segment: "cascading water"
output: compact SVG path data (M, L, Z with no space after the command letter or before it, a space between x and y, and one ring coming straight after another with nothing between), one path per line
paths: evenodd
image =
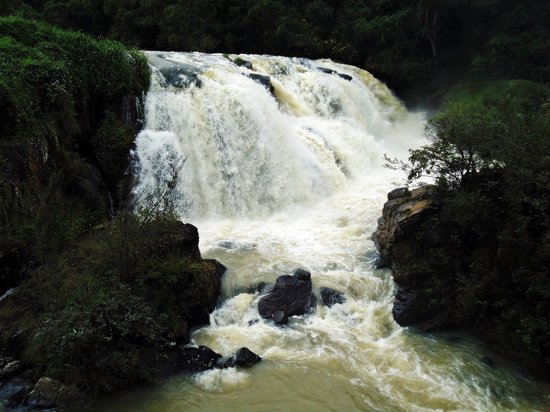
M193 340L227 356L244 345L265 359L252 370L223 369L204 372L189 378L176 378L159 389L130 394L110 405L109 410L172 411L260 411L267 410L308 411L543 410L548 403L548 389L529 381L502 365L494 369L480 362L484 349L469 339L456 340L418 334L395 324L391 312L394 288L389 271L373 269L374 247L370 239L387 192L404 179L401 174L383 167L383 154L405 158L409 148L423 143L424 116L407 112L385 86L361 69L328 61L240 55L252 65L236 66L236 56L149 52L148 56L153 68L152 84L146 102L146 127L136 139L137 178L136 197L142 204L170 205L181 218L199 226L203 255L221 260L229 269L224 278L223 303L211 316L211 325L194 333ZM270 282L300 266L311 272L315 290L324 285L345 293L347 301L329 308L318 306L314 314L293 318L285 328L259 318L257 309L258 293L249 291L260 282Z

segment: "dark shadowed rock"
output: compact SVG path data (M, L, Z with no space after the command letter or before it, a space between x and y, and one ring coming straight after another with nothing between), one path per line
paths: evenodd
M325 306L330 307L336 304L341 304L345 302L345 298L344 294L333 289L325 287L321 287L320 290L321 300Z
M403 188L398 188L391 191L387 194L387 199L389 200L393 200L397 198L402 198L407 196L410 195L409 189L405 187L401 187Z
M262 358L251 351L248 348L244 347L237 351L235 355L230 357L231 358L219 359L217 366L219 368L226 368L238 366L239 367L250 367L260 362Z
M281 324L287 322L289 316L301 315L306 313L315 307L315 298L312 292L311 274L305 270L297 269L292 276L288 275L279 276L276 281L275 285L270 293L261 298L258 304L258 309L261 316L265 318L271 318L276 322Z
M196 259L200 259L201 257L199 246L199 233L197 227L188 223L184 223L186 224L182 224L181 231L181 237L179 243L183 253L186 253Z
M13 378L15 379L6 382L0 385L0 401L3 400L8 406L12 406L19 405L32 388L33 384L26 380L19 378Z
M251 351L248 348L244 347L237 351L235 358L235 365L242 367L249 367L254 365L262 360L262 358Z
M20 372L22 371L22 367L21 363L17 360L10 360L4 364L0 370L0 379L5 379L15 375Z
M494 362L490 357L484 356L486 357L481 358L481 362L490 367L494 367Z
M217 353L205 346L197 347L180 347L171 352L163 354L161 358L157 360L157 375L161 377L166 377L181 373L186 373L197 372L211 369L216 366L221 355Z
M275 90L271 82L271 80L269 76L263 75L256 73L248 73L247 76L258 83L262 85L274 96L275 96Z
M332 69L323 67L317 67L318 70L326 74L335 74L344 79L348 81L350 81L354 78L352 76L342 73L340 73Z
M54 379L47 377L41 377L38 381L33 389L26 398L25 403L32 408L50 408L55 406L57 398L62 386L62 383Z

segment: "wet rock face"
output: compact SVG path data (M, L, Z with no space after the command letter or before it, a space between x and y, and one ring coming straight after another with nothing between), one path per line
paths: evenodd
M275 95L275 90L271 82L271 78L269 76L256 73L248 73L247 76L258 83L265 87L274 97Z
M288 322L288 317L298 315L302 315L315 308L315 298L312 292L311 274L305 270L297 269L293 275L284 275L277 278L276 283L271 292L261 298L258 304L258 308L260 315L264 318L270 318L279 324L284 324Z
M380 268L390 266L396 252L400 253L397 245L421 223L427 219L433 212L433 203L432 198L433 190L433 186L424 186L410 191L406 188L399 188L392 191L388 194L388 201L384 204L382 217L379 219L377 230L373 233L372 238L379 252L380 256L376 266ZM402 254L407 252L400 251Z

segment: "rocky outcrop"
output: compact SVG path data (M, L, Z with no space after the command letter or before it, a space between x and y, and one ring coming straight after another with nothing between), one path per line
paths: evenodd
M380 255L376 266L391 268L397 288L393 309L394 319L402 326L413 326L419 330L429 332L447 330L465 331L486 343L495 351L510 360L516 362L528 372L538 377L549 378L547 357L533 345L526 345L524 334L517 331L525 325L526 319L533 324L532 319L526 317L531 304L522 292L514 293L513 283L506 284L501 280L510 278L508 268L498 265L498 239L480 237L480 233L487 233L486 228L472 227L460 219L460 204L454 194L436 191L431 185L412 190L400 188L389 193L376 231L372 236ZM539 343L539 349L545 345Z
M297 269L292 276L288 275L279 276L271 292L261 298L258 304L258 308L260 315L264 318L270 318L279 324L287 324L289 316L302 315L312 310L315 306L316 301L312 291L311 274L305 270Z
M400 247L400 241L404 240L405 236L413 230L415 226L424 221L433 211L431 198L433 187L429 186L425 186L410 191L406 188L399 188L392 191L388 194L388 200L384 205L381 218L379 219L377 229L372 238L380 254L379 259L375 265L380 268L390 266L395 255L400 256L404 254Z
M453 311L452 296L455 292L451 290L452 280L458 275L461 266L460 247L457 237L457 227L441 213L434 194L435 188L428 185L411 190L404 188L395 189L388 194L388 200L384 205L377 229L372 238L379 252L379 257L375 263L376 267L390 267L398 287L393 309L393 315L396 321L403 326L415 325L425 330L432 330L453 326L454 318L449 314Z

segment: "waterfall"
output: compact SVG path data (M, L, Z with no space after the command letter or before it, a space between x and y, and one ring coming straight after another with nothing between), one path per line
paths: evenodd
M355 179L379 166L388 140L398 134L397 126L409 115L388 89L363 70L331 62L279 57L244 56L252 65L237 66L229 56L215 55L149 52L149 57L154 65L152 86L146 100L146 129L137 137L138 183L134 192L156 202L159 195L166 195L164 188L170 186L170 201L180 216L191 219L212 216L238 217L263 216L290 206L310 203L332 195ZM258 82L262 75L266 85Z
M549 393L505 367L491 368L481 362L485 350L467 336L459 340L424 335L398 326L392 316L394 285L390 272L373 268L376 254L370 238L388 191L404 181L402 173L384 167L383 155L406 158L409 148L424 144L424 114L408 112L386 86L364 70L326 60L247 55L147 52L153 70L151 87L147 96L145 129L137 136L135 152L136 198L141 206L161 205L172 209L181 219L198 225L203 256L220 260L229 268L223 279L223 301L211 315L210 325L193 333L193 344L205 344L225 356L246 345L265 360L252 370L218 369L175 380L152 392L140 392L113 404L113 410L260 411L270 409L292 411L318 411L537 410L549 400L545 395L533 396L527 393ZM253 287L261 282L269 283L299 267L311 271L314 291L326 285L345 294L346 302L327 308L318 304L315 313L291 319L284 328L259 317L257 304L261 294Z

